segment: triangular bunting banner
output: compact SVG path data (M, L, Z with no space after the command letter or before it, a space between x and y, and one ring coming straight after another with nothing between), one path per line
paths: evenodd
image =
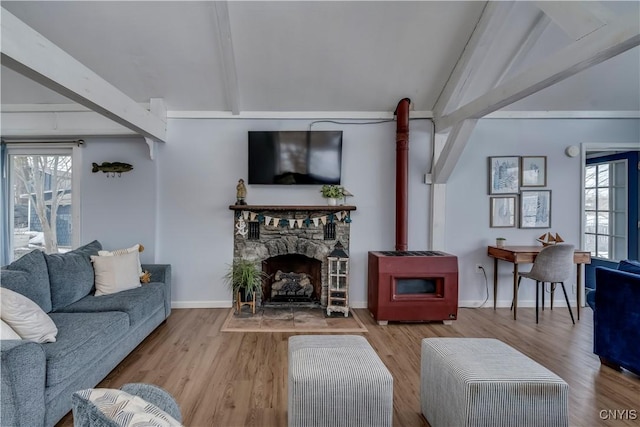
M329 222L334 224L334 221L342 221L346 223L350 223L351 219L347 211L341 211L322 216L311 218L312 217L290 219L273 217L250 211L241 210L243 211L236 211L235 214L236 219L243 219L246 221L257 221L261 223L264 222L265 226L284 227L289 226L289 228L293 228L297 225L298 228L302 228L304 223L305 227L310 227L312 222L314 227L318 227L320 223L325 225ZM559 235L556 235L556 241L562 242L562 240ZM548 236L546 234L540 237L540 238Z

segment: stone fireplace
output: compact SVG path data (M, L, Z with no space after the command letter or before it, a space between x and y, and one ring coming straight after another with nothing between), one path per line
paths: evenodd
M263 293L257 305L263 305L271 303L280 305L313 304L326 307L327 301L327 257L339 240L348 252L350 239L351 212L355 210L355 206L277 206L231 205L230 209L234 211L234 259L240 258L255 261L268 276L263 282Z

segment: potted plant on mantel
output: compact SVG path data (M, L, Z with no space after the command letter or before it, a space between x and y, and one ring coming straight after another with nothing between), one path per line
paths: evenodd
M326 184L322 186L321 191L322 196L327 199L328 205L332 206L336 206L338 203L338 199L343 198L344 196L344 191L343 187L336 185L328 185Z
M224 278L233 294L235 300L236 310L236 314L240 314L241 307L247 304L252 307L252 313L255 314L255 306L256 296L260 295L262 291L262 285L263 279L267 277L266 273L262 271L255 262L240 258L235 260L229 267L229 269Z

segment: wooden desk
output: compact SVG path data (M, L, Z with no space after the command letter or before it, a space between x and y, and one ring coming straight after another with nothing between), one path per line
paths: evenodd
M524 264L533 263L537 255L543 247L541 246L507 246L500 248L493 246L488 246L488 256L494 258L494 310L496 306L498 276L498 260L506 261L514 264L513 279L513 314L515 320L517 313L518 270L518 264ZM581 297L580 286L582 279L582 264L591 264L591 256L590 252L576 250L574 254L574 261L577 265L577 281L576 285L577 293L577 318L580 319L580 313Z

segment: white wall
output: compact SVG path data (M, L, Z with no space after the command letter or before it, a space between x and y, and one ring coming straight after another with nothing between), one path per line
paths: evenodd
M566 242L579 246L581 207L580 203L581 179L580 157L570 158L564 154L565 147L588 142L640 142L640 120L635 119L621 120L580 120L548 119L544 120L482 119L478 124L447 185L446 218L447 251L459 256L459 304L466 306L478 306L487 296L484 276L475 272L475 264L482 264L486 269L489 294L489 300L485 306L493 306L493 260L486 255L487 245L493 244L498 236L506 237L509 245L535 245L537 237L547 231L558 232ZM551 229L489 228L488 164L487 156L547 155L547 189L552 190L552 216ZM512 294L512 265L505 262L499 262L498 304L502 306L510 307ZM521 289L519 296L519 306L535 306L534 286L530 283ZM571 300L576 299L572 284L567 289ZM530 266L522 265L522 271L528 270Z
M99 138L84 138L85 143L82 149L81 182L81 243L87 243L95 239L99 240L105 249L109 250L133 246L138 242L146 247L140 259L144 263L154 262L156 246L156 178L157 162L150 160L148 147L142 138ZM114 162L115 161L133 164L134 170L115 177L108 177L103 172L92 173L92 163Z
M147 248L142 256L144 262L171 263L173 268L173 299L176 307L194 307L231 306L231 297L221 279L232 259L233 215L228 206L234 203L237 179L247 177L247 130L307 130L308 120L170 119L168 125L168 143L158 145L157 160L150 161L146 144L141 139L87 138L83 154L82 210L82 242L98 239L109 249L143 243ZM499 235L506 236L511 244L535 244L535 238L547 230L493 229L489 227L489 197L487 193L487 157L503 155L544 155L548 157L548 189L552 190L552 231L560 233L568 242L579 244L580 193L580 159L564 156L566 146L589 142L636 142L640 140L640 120L543 120L481 119L447 185L446 210L446 250L458 256L461 306L477 306L485 299L487 286L490 294L487 306L492 304L493 261L486 256L486 247ZM312 126L318 130L339 129L344 131L343 158L343 183L355 196L347 201L358 207L353 214L351 249L351 297L354 307L366 306L367 252L373 250L393 250L395 243L395 122L374 125L343 125L319 123ZM422 183L422 175L429 170L431 154L431 123L422 119L410 122L410 187L409 250L428 250L429 186ZM317 186L248 186L248 204L324 204ZM117 179L89 172L93 161L123 161L134 165L134 170ZM508 306L511 300L511 265L500 263L499 305ZM533 285L521 290L519 302L523 306L534 304ZM475 264L485 265L487 284L482 275L475 273Z
M236 185L239 178L247 179L247 131L252 130L308 130L310 121L304 120L171 119L168 124L168 143L159 145L158 158L159 175L158 186L159 200L157 257L163 262L171 262L174 274L173 300L176 306L231 306L231 296L221 279L232 260L233 248L233 213L228 206L235 203ZM356 307L366 306L367 252L373 250L394 250L395 241L395 121L381 124L342 124L318 123L313 125L314 130L343 130L343 147L342 184L355 195L347 201L358 208L352 214L350 255L351 261L351 302ZM428 241L428 186L421 182L430 162L430 121L416 120L410 124L410 224L409 249L425 249ZM248 186L247 204L277 204L318 205L326 203L320 196L319 186L255 186Z

